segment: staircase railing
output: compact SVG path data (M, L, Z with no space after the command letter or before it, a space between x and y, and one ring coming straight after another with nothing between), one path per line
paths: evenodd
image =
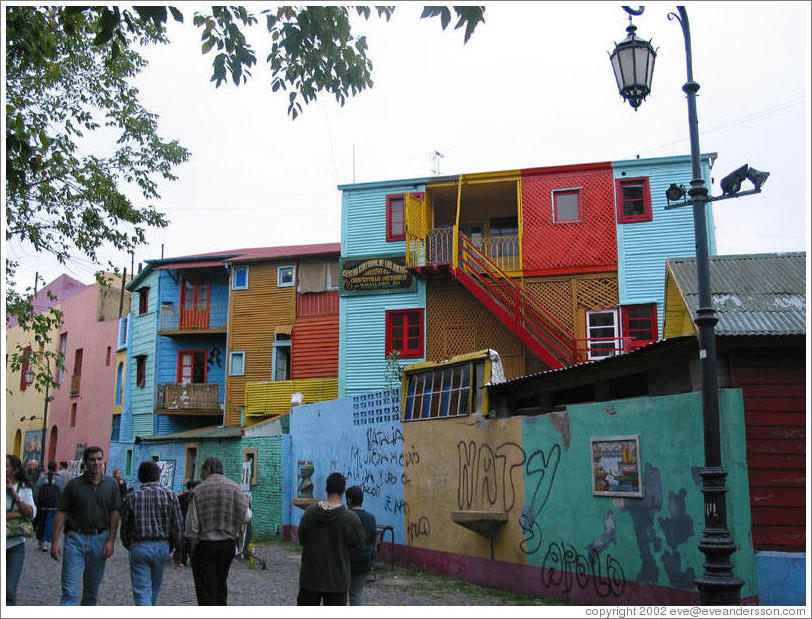
M456 277L476 295L543 360L552 367L559 367L574 363L576 355L574 337L568 330L527 293L521 285L512 279L475 246L469 238L460 233L458 237L459 246L458 267L455 272Z

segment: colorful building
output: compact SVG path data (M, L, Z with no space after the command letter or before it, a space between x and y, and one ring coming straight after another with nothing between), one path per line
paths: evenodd
M345 395L383 388L387 354L395 350L406 363L435 360L488 347L499 351L508 378L623 353L660 337L663 296L661 281L666 256L693 254L693 223L690 208L666 209L665 187L669 183L688 184L691 172L688 156L525 169L488 173L342 185L341 330L340 334L339 393ZM703 172L708 178L715 154L703 156ZM706 223L714 251L712 216L708 208Z

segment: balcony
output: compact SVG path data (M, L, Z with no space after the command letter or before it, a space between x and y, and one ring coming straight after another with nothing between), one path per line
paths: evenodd
M245 412L246 418L255 417L262 417L287 413L291 407L291 398L294 393L301 393L303 397L303 404L337 399L338 395L338 378L316 378L295 380L260 382L246 384L245 393Z
M81 374L74 374L71 376L70 387L70 395L73 397L80 395L80 390Z
M162 303L160 311L159 333L166 334L197 333L206 332L225 333L228 319L228 303L212 303L207 306L191 308L179 306L173 303Z
M453 237L453 229L450 225L429 230L424 239L409 237L407 245L407 266L414 267L445 265L452 263L453 249L452 243ZM489 236L470 239L471 243L494 264L504 271L517 271L521 269L519 236L515 235L508 236Z
M183 384L171 383L158 384L156 410L178 413L222 413L219 401L219 385L204 383L189 383Z

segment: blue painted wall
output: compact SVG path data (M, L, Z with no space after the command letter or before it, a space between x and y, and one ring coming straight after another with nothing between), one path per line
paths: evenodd
M288 468L288 477L293 497L298 493L297 464L299 460L313 460L315 471L311 479L314 487L314 498L325 498L326 477L333 471L341 472L347 479L348 486L359 485L364 491L364 508L374 514L378 525L389 525L394 527L396 543L403 544L404 537L403 444L402 424L399 420L399 395L397 391L380 391L330 401L305 405L293 409L291 413L290 435L292 444ZM290 510L290 525L297 526L304 511L295 507Z
M671 183L682 184L689 188L692 175L690 156L671 157L617 161L612 163L614 179L642 177L649 177L652 207L652 221L632 223L617 224L619 301L621 305L650 303L657 302L659 323L658 335L662 333L664 283L665 279L665 258L695 256L695 247L692 208L688 206L666 210L665 191ZM716 254L712 208L706 209L710 255ZM703 177L710 188L710 168L708 156L703 156Z
M806 582L805 553L789 553L770 551L756 553L756 568L758 584L759 602L762 606L791 605L802 606L806 604Z

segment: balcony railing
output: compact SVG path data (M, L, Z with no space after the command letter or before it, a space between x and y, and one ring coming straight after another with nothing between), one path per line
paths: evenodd
M226 329L228 314L228 303L211 303L207 307L190 309L171 303L165 303L161 305L159 331L217 331Z
M582 338L576 339L577 361L597 360L620 355L627 353L635 348L650 342L644 342L636 341L629 337L611 337L607 338Z
M219 397L219 385L204 383L189 383L185 384L171 383L158 384L156 408L164 410L191 411L215 411L220 410Z
M409 240L409 266L419 266L448 264L452 263L452 251L453 229L450 225L430 230L424 240L413 238ZM515 235L505 236L484 237L470 241L486 257L504 271L516 271L521 269L519 236Z

